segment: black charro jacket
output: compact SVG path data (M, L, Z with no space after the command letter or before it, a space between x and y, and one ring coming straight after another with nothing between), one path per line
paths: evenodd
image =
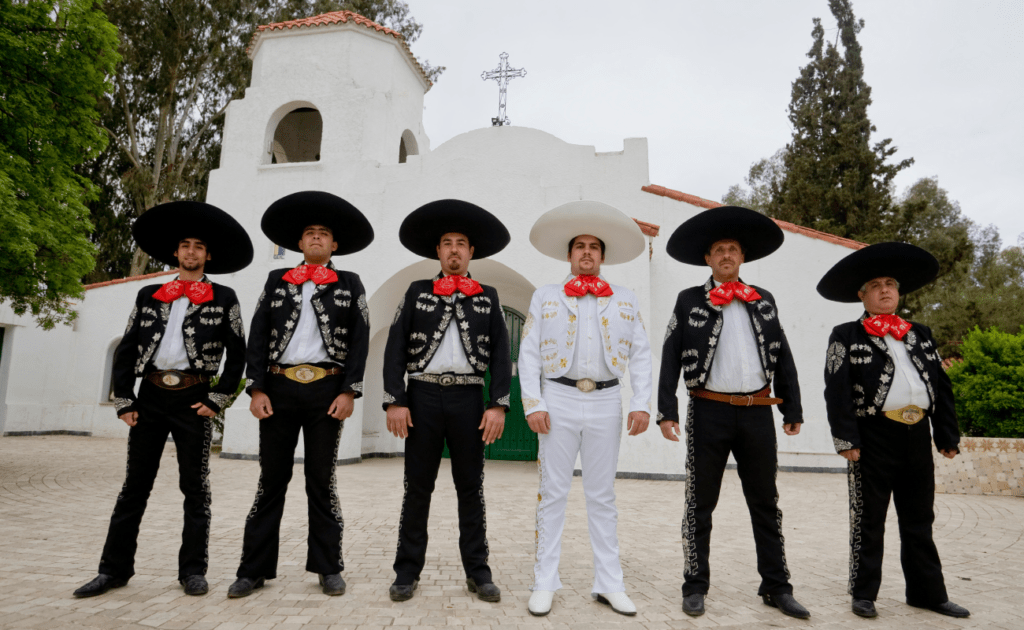
M385 350L383 371L384 381L383 407L385 411L389 405L408 406L405 378L405 374L424 370L436 352L453 316L456 318L464 351L477 376L484 377L489 366L491 370L489 390L490 406L509 409L512 365L508 332L497 292L493 287L482 285L483 293L468 297L457 290L452 296L439 296L433 294L433 281L442 277L440 273L433 279L415 281L410 285L397 309L389 334Z
M862 447L860 428L863 423L893 421L880 415L891 386L895 365L884 339L866 333L862 321L869 316L865 312L859 320L835 326L830 337L824 372L826 409L836 452ZM912 326L903 339L910 358L925 385L931 403L929 409L934 441L938 450L958 449L960 437L951 382L942 366L936 343L928 327L911 322Z
M702 389L708 378L723 325L722 307L711 303L708 294L715 286L713 276L702 286L693 287L680 292L668 325L662 352L658 398L658 423L666 420L679 422L677 390L681 371L687 389ZM796 367L791 350L780 322L774 297L761 287L751 285L762 298L745 304L755 333L761 362L767 383L773 387L775 396L783 400L778 406L785 423L803 423L802 408Z
M315 286L310 302L318 317L320 335L330 359L344 369L338 393L351 392L357 398L362 396L364 374L369 344L369 312L364 288L357 273L338 271L330 261L325 266L337 272L338 281ZM246 390L251 396L252 390L263 390L269 366L277 361L289 343L301 313L302 301L302 287L283 280L283 276L290 268L270 271L263 293L259 297L251 325L246 361Z
M236 391L244 369L245 355L245 336L239 303L235 293L230 287L210 282L205 275L201 280L213 286L213 299L200 305L189 304L182 325L186 352L191 371L211 377L218 373L222 358L226 354L223 373L217 384L201 402L217 413ZM135 377L143 377L156 370L153 360L166 330L172 304L163 302L152 297L163 285L155 284L144 287L139 291L124 334L114 354L112 376L117 416L136 410Z

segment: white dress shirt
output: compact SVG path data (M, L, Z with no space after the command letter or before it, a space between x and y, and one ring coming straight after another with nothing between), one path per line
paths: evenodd
M443 336L439 346L424 371L413 373L441 374L445 373L466 374L473 374L475 371L468 361L462 343L458 329L457 319L453 316Z
M588 378L599 382L612 380L616 378L608 368L605 357L605 350L599 324L599 319L597 299L592 293L577 298L578 318L578 329L572 363L565 375L569 379L577 380ZM564 284L569 282L575 276L571 274L565 278Z
M930 402L926 387L907 352L904 342L893 339L891 335L886 334L883 338L894 361L894 372L891 386L882 409L886 411L903 408L909 405L915 405L923 409L928 409Z
M279 358L280 364L291 365L330 362L329 356L324 345L319 329L316 313L310 301L316 285L312 280L308 280L302 284L302 299L300 316L293 334L287 346Z
M155 367L159 370L185 370L191 368L188 359L185 347L182 329L185 315L191 301L183 295L172 303L170 312L165 331L153 361Z
M767 385L751 320L744 301L735 297L730 303L722 307L723 325L705 388L711 391L723 393L748 393L762 390ZM722 283L714 281L716 287Z

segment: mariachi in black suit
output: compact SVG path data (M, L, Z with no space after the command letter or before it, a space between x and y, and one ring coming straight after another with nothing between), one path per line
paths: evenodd
M754 530L759 572L762 577L759 595L793 593L786 562L776 484L777 464L776 439L770 406L742 407L690 397L685 424L687 445L684 534L684 596L708 592L711 517L719 496L722 477L730 451L735 456ZM710 302L709 293L715 286L712 277L705 284L681 291L668 325L662 353L658 401L658 422L679 420L677 389L681 372L687 390L704 389L715 357L723 327L723 307ZM802 410L795 362L781 326L774 297L762 287L753 287L762 297L745 304L753 330L765 379L782 402L778 405L786 423L802 423ZM718 392L730 394L750 394L754 392Z
M934 514L934 473L929 420L937 450L958 450L959 434L951 383L943 368L931 330L914 322L902 341L914 367L925 386L930 402L925 419L910 426L890 419L882 413L897 367L884 339L867 333L863 325L867 312L859 320L835 326L830 337L825 366L825 396L828 418L837 452L861 448L859 461L848 463L851 520L849 586L853 599L875 600L881 583L884 524L891 496L895 500L900 532L902 565L906 581L907 603L927 607L948 601L939 559L932 537Z
M456 290L452 296L434 295L432 279L412 282L398 307L389 334L384 357L384 410L393 405L409 407L413 425L408 430L405 449L405 493L400 521L399 544L394 566L397 576L394 584L408 585L419 579L424 564L427 541L427 524L431 497L446 440L450 451L453 478L457 493L460 528L460 547L465 573L479 584L493 583L489 566L483 488L484 447L480 425L484 410L482 384L490 367L489 406L509 408L511 377L510 345L504 315L495 289L482 284L483 293L468 297ZM462 376L457 383L430 383L410 378L407 389L405 375L425 371L454 317L462 346L475 374Z
M282 279L288 268L271 271L252 320L247 356L247 392L261 391L269 397L274 414L259 421L261 475L255 499L245 524L242 561L235 575L240 578L275 578L279 552L279 530L300 428L304 439L304 467L309 508L309 531L306 570L325 576L343 571L342 542L344 523L336 487L335 468L343 423L326 413L339 394L351 393L355 399L362 395L363 378L369 343L369 315L363 286L356 273L336 270L331 262L324 266L336 272L338 281L315 285L309 302L317 318L319 336L331 361L313 364L317 368L340 369L340 373L304 383L267 371L272 368L294 367L277 363L293 337L302 309L302 287Z
M162 285L149 285L139 291L124 335L115 352L112 375L116 412L119 416L138 411L137 424L129 429L128 460L125 483L115 505L98 573L126 579L134 575L134 560L140 523L158 470L161 455L169 433L175 442L181 489L185 496L184 509L185 520L179 557L179 581L190 575L205 575L207 569L210 520L209 452L212 435L211 419L198 415L191 405L201 403L218 413L236 391L244 368L245 339L239 304L235 292L227 286L209 282L205 275L202 281L212 285L213 299L201 304L188 304L181 328L190 369L182 371L189 376L201 376L208 380L217 374L225 354L224 369L216 386L210 389L208 382L200 382L185 388L165 389L145 377L160 375L153 362L161 342L165 337L172 304L152 298ZM136 377L144 377L137 397L134 391Z

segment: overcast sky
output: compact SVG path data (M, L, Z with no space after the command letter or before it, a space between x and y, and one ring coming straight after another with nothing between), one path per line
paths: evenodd
M466 131L486 126L497 113L497 84L480 78L481 71L495 69L501 52L508 52L510 64L529 73L510 82L507 114L514 125L541 129L573 144L595 145L597 151L621 151L623 138L646 137L649 141L650 182L718 201L731 184L741 183L751 164L785 146L792 132L786 113L792 85L811 45L812 17L821 17L827 38L835 41L837 30L826 0L745 1L635 0L630 2L574 1L408 0L413 16L425 26L421 38L411 46L416 55L448 69L426 97L424 123L433 148ZM996 224L1005 245L1015 244L1024 226L1024 0L854 0L854 13L867 22L859 37L873 102L868 112L877 129L871 142L892 137L899 159L913 157L916 162L896 179L899 193L921 177L935 176L967 215L982 225Z

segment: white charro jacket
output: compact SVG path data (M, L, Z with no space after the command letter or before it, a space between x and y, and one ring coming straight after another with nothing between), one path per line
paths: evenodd
M543 379L559 378L567 373L575 356L578 311L577 298L566 296L563 284L549 284L541 287L534 292L521 339L518 362L518 368L523 406L526 414L548 410L541 392ZM629 411L651 412L652 378L652 362L650 345L639 311L639 300L633 292L623 286L611 285L613 296L598 298L599 329L603 338L604 357L608 369L619 379L624 378L628 366L633 395L630 400Z

